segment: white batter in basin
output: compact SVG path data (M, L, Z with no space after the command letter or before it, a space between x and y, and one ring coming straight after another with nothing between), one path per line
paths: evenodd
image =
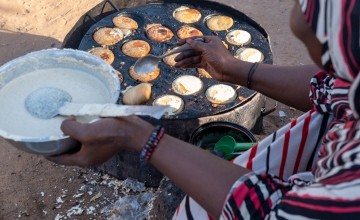
M106 103L115 103L119 97L120 86L116 72L109 64L97 57L86 52L68 49L53 49L34 52L9 62L0 67L0 136L16 146L28 152L47 155L52 155L61 153L71 148L69 138L63 135L60 129L60 124L66 118L59 116L46 120L37 118L28 113L25 107L24 100L30 93L37 89L44 87L53 87L65 90L72 96L72 102L101 104ZM82 121L89 122L95 118L81 118Z

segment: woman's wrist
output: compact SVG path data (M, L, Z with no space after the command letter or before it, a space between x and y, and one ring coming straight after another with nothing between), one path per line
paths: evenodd
M123 135L128 138L127 148L139 152L141 152L147 141L154 129L154 126L147 122L137 117L133 116L127 118L127 122L125 126L127 127L121 129L124 131Z
M248 71L252 63L241 61L233 57L228 62L228 63L223 71L223 81L232 83L244 86L246 86L247 75L247 71Z

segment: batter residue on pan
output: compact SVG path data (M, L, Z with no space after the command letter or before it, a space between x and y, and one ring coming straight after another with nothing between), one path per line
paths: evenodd
M188 24L197 22L198 21L201 19L201 15L200 11L184 6L182 6L174 10L173 15L174 18L179 21L183 23L188 23Z
M214 85L208 88L205 93L207 99L211 102L215 104L225 104L233 102L236 99L237 95L236 91L230 86L229 85L221 84L216 84L218 85Z
M112 21L115 26L121 29L134 30L138 29L138 23L133 19L126 16L120 15L115 17L114 17Z
M142 57L146 55L150 52L151 47L150 46L146 41L140 40L131 40L133 41L126 42L122 47L122 52L126 55L134 58L138 58Z
M188 26L184 26L180 28L177 32L178 37L181 39L183 39L196 36L203 36L203 33L199 30L193 27Z
M171 110L172 111L167 113L170 115L172 115L180 113L184 108L184 102L180 97L173 95L164 95L154 100L153 105L156 106L170 106Z
M100 47L96 47L88 51L90 53L94 55L99 57L104 60L110 64L112 64L115 58L114 53L109 49Z
M228 16L220 15L216 15L218 16L213 16L206 21L208 28L214 31L222 31L227 30L232 27L234 22L232 18Z
M160 74L160 68L157 67L154 71L144 74L139 74L135 72L134 67L135 66L131 66L129 70L129 75L134 79L143 82L148 82L153 80L157 78Z
M122 40L124 36L122 31L120 29L116 28L111 28L105 27L99 29L94 33L93 37L96 42L101 45L113 45L117 43Z

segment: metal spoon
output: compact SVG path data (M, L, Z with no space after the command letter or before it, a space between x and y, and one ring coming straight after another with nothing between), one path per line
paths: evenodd
M58 115L71 116L69 115L80 116L90 116L113 117L133 115L137 115L150 116L159 120L165 112L168 111L169 106L140 106L118 105L112 103L100 104L93 104L71 103L72 98L71 95L64 90L52 87L43 87L29 94L25 100L25 106L28 112L35 117L42 119L50 119Z
M160 56L157 56L149 54L143 57L142 57L135 62L134 67L135 72L139 74L147 74L153 71L157 68L159 62L165 57L188 50L192 50L192 48L185 43L185 44L164 54ZM203 41L204 41L203 38L197 38L194 40Z

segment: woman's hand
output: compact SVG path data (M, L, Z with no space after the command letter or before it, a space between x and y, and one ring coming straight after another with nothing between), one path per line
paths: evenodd
M229 52L225 47L223 43L219 37L213 36L203 36L204 41L193 40L200 37L196 37L189 39L179 41L178 45L182 45L186 42L191 48L195 49L192 51L190 50L183 52L177 56L175 60L177 61L176 66L178 68L203 68L214 78L219 81L224 81L224 74L226 67L231 61L235 59Z
M118 152L125 149L132 149L140 151L150 135L153 129L152 125L134 116L129 117L111 118L102 119L96 122L83 124L78 122L73 118L67 119L62 123L61 128L65 134L82 143L80 150L74 153L69 153L53 157L46 158L58 164L69 165L74 165L84 167L102 164Z

